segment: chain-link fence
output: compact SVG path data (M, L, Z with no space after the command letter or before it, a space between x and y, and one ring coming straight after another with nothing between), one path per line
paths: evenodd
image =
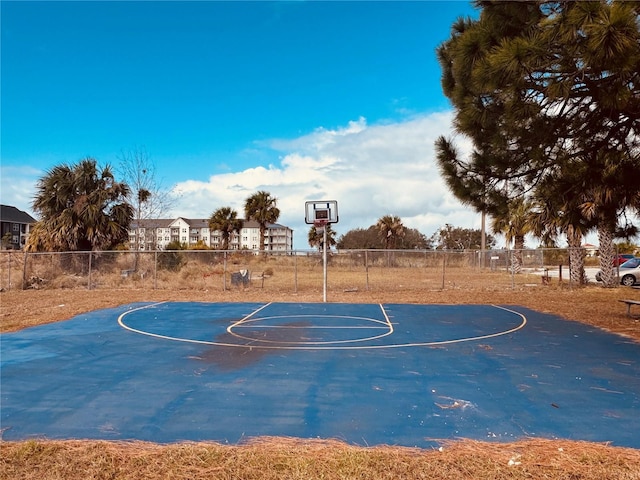
M131 251L32 253L13 251L0 251L0 288L5 289L74 288L101 289L112 288L160 289L210 289L257 288L292 293L321 290L323 286L323 258L319 252L299 251L280 253L249 251L181 250L177 251ZM355 250L333 251L327 257L327 286L328 290L351 291L384 289L393 291L440 290L452 288L514 288L518 286L555 282L570 282L567 249L534 249L530 250L456 251L412 250ZM586 256L587 280L593 281L599 258Z

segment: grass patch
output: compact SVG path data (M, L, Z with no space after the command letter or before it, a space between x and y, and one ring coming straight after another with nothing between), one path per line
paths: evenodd
M264 480L365 479L493 479L577 479L586 480L619 479L640 480L640 450L583 442L540 440L527 440L506 444L499 444L466 440L444 442L440 448L427 450L385 446L366 448L351 446L335 440L303 440L287 438L262 437L250 440L246 444L235 446L212 443L184 443L163 445L141 442L74 441L49 441L1 442L0 478L12 479L67 480L146 480L169 479L199 480L222 479Z

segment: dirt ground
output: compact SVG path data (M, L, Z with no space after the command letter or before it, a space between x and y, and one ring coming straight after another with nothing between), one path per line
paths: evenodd
M459 439L433 451L389 447L359 448L335 441L265 438L236 446L206 443L161 445L139 442L71 441L48 441L44 439L15 442L0 441L0 479L63 479L67 480L110 479L282 479L579 479L585 480L616 479L640 480L640 450L583 442L537 439L527 439L511 444L499 444ZM586 323L640 342L640 320L629 318L621 299L640 299L640 290L625 288L604 289L596 286L574 289L559 285L545 287L496 290L474 289L390 292L328 292L331 303L406 303L519 305L566 319ZM100 290L74 289L7 291L0 293L0 331L4 333L41 324L60 321L88 311L141 301L268 302L322 302L322 292L294 293L276 293L252 287L242 290Z

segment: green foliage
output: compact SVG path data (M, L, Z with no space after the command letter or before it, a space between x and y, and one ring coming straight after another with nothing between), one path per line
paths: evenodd
M456 227L447 224L433 235L430 241L434 244L436 249L441 250L479 250L481 247L481 230ZM490 235L486 235L486 249L492 249L495 245L495 239Z
M247 220L254 220L259 224L260 230L260 239L259 250L265 250L265 233L267 225L271 223L276 223L280 215L280 211L277 207L277 199L265 191L259 191L246 199L245 204L245 216Z
M128 240L128 230L134 214L133 207L126 201L130 188L124 183L117 182L109 166L100 169L95 159L87 158L76 164L54 166L37 184L37 190L32 207L41 219L33 227L26 249L30 251L70 251L109 250Z
M353 229L345 234L340 236L336 245L340 249L379 249L384 247L383 239L381 239L379 229L376 225L372 225L366 229L359 228ZM404 227L404 236L400 237L397 242L395 248L400 249L431 249L432 247L430 240L416 229L408 228Z
M220 232L222 238L222 242L220 245L220 249L228 251L231 235L235 232L239 234L243 226L242 220L237 217L237 212L229 207L222 207L213 212L209 220L209 227L212 231L216 231Z
M169 251L170 250L187 250L188 248L187 244L179 242L178 240L173 240L175 241L172 241L166 245L165 250Z
M621 242L616 242L616 249L619 254L629 254L638 255L640 252L640 248L634 244L629 241L625 241Z
M308 242L310 246L314 248L318 248L319 252L323 250L324 233L320 232L316 230L315 226L311 226L308 232ZM327 238L327 242L329 245L329 249L337 244L335 237L337 233L333 229L332 224L329 223L325 226Z
M571 242L579 244L580 236L592 229L613 232L622 220L624 232L634 232L624 214L627 209L640 210L640 141L640 28L637 5L632 2L476 2L482 11L478 20L458 21L453 25L450 38L438 48L438 59L442 67L442 88L455 107L455 127L473 141L473 151L468 158L462 158L451 141L441 136L435 144L440 171L452 192L462 201L497 218L507 215L509 200L525 195L530 196L539 204L532 207L540 214L536 234L546 236L564 234L572 237Z
M197 243L189 247L189 249L194 250L210 250L210 247L203 241L205 240L198 240Z
M400 238L397 244L397 249L416 249L423 250L432 248L431 242L427 239L425 235L420 232L416 229L410 228L405 227L404 232L404 236Z
M165 251L158 253L158 268L175 272L179 271L186 262L186 260L183 255L178 251L183 250L187 250L187 245L179 242L180 241L173 241L166 245Z
M395 249L399 239L403 238L405 234L404 230L404 226L400 217L393 215L386 215L377 220L376 226L380 237L381 238L385 249Z
M382 244L378 234L378 230L374 224L366 229L359 228L353 229L340 236L337 243L337 247L340 249L377 249L382 248Z

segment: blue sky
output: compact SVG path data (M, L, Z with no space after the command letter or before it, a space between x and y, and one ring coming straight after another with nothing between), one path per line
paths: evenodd
M124 152L142 148L156 165L156 177L176 193L176 202L168 216L204 218L223 205L242 211L244 200L257 190L267 190L278 198L282 221L296 230L295 247L305 248L304 201L335 198L340 210L339 234L357 227L366 228L384 214L400 215L407 227L416 228L428 236L447 223L466 228L479 228L479 216L455 200L447 191L434 163L433 142L440 134L452 135L450 105L442 93L435 48L449 37L451 24L461 16L478 15L469 2L457 1L370 2L366 1L204 2L81 2L2 2L1 138L2 202L29 211L36 180L55 164L76 162L90 155L103 164L117 165Z

